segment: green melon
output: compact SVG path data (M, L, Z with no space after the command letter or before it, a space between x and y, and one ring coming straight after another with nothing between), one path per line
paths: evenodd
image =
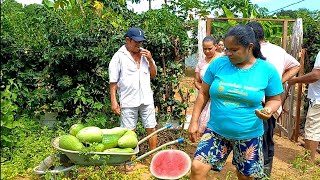
M130 148L112 148L104 150L104 152L108 152L121 153L133 153L134 151L134 149Z
M75 151L79 151L83 149L84 147L84 146L75 136L71 135L62 135L59 139L59 147L63 149Z
M122 136L114 135L103 135L102 141L102 145L103 143L106 149L108 149L113 148L118 146L118 141L121 137Z
M106 149L104 145L105 144L100 143L94 146L95 152L102 152Z
M97 142L98 143L102 142L103 135L102 131L99 127L89 126L91 127L86 127L82 129L78 132L76 136L80 141L80 142L91 143Z
M102 133L105 135L116 135L120 136L120 137L124 135L128 130L127 128L115 127L116 128L108 129L102 129Z
M134 131L130 130L126 131L127 132L123 135L129 135L137 137L137 135Z
M118 141L118 146L122 148L135 148L137 146L138 142L137 136L135 132L130 130L128 130Z
M118 140L126 133L128 129L119 127L114 127L116 128L108 129L102 129L103 135L102 142L105 146L106 150L107 149L113 148L118 146Z
M73 124L70 128L69 133L74 136L76 136L79 131L84 128L86 127L82 124Z

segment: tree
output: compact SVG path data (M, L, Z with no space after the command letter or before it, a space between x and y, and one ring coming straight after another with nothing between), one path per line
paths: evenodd
M254 17L261 17L266 16L267 9L258 7L256 4L251 3L251 1L249 0L209 0L207 3L209 4L211 12L212 11L214 11L218 9L222 9L224 6L225 8L224 9L227 9L235 15L235 17L241 17L245 18ZM222 17L226 17L225 13L224 15L223 13Z
M306 48L307 53L305 57L305 72L309 72L312 70L314 62L316 58L317 53L319 52L320 46L320 12L319 10L315 11L310 11L307 9L300 9L295 11L289 10L282 10L279 12L274 14L276 15L280 18L293 18L291 19L302 18L303 20L303 48Z

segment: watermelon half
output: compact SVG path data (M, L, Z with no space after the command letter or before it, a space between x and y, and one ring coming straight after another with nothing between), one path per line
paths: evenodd
M157 178L162 179L178 179L182 177L188 173L191 167L191 159L188 154L180 150L175 150L169 149L171 150L164 150L157 153L156 154L152 159L150 166L150 170L151 174Z

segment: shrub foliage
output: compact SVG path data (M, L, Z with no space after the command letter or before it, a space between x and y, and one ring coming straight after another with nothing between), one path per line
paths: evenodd
M124 33L130 26L139 26L145 30L148 41L143 45L153 53L153 57L158 67L158 77L153 83L156 104L159 109L159 117L167 114L168 110L175 112L173 118L182 119L181 113L187 107L186 102L175 100L174 95L179 89L179 79L183 74L183 60L189 51L189 42L186 29L184 27L184 21L173 14L169 9L155 10L139 15L127 10L125 4L117 3L119 1L113 1L102 6L92 3L81 6L66 4L57 9L53 7L33 4L24 7L12 0L7 0L1 4L1 30L1 57L2 61L1 68L2 92L12 83L15 87L14 97L4 96L1 101L13 104L9 110L15 112L17 116L12 116L11 121L18 120L19 114L38 115L44 112L59 112L58 118L63 127L67 127L77 122L81 122L105 128L119 125L118 118L112 114L110 108L108 74L108 65L113 55L124 42ZM0 127L4 130L9 128L5 126ZM163 120L158 117L158 121ZM9 141L4 139L0 141Z

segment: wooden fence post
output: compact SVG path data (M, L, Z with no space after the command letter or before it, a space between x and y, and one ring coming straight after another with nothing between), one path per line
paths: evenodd
M288 26L288 20L284 20L283 23L283 33L282 44L282 48L286 50L287 46L287 40Z
M207 36L210 36L211 34L211 18L207 18L206 31Z
M305 50L301 48L303 41L303 30L302 19L298 18L295 22L293 26L293 30L291 42L291 53L296 59L300 59L300 67L299 76L303 75L304 69L304 58ZM302 89L302 84L300 83L299 82L296 97L297 95L296 102L292 101L292 104L290 104L290 109L294 110L293 109L294 104L296 104L296 109L295 118L289 117L289 121L295 122L294 123L292 128L293 130L292 136L288 136L288 138L297 142L300 130L300 116ZM295 92L295 87L294 90Z

